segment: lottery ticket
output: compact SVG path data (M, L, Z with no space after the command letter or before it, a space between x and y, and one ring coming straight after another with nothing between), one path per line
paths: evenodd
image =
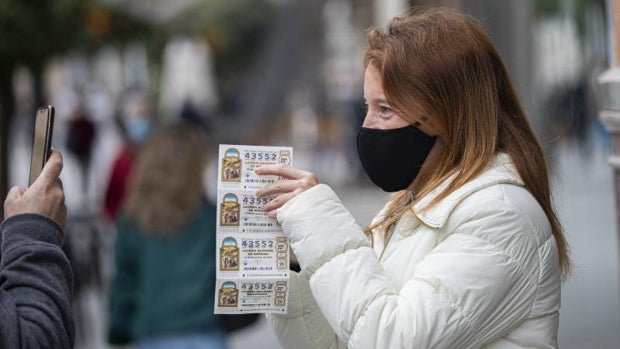
M288 241L276 219L268 217L262 208L272 197L257 197L255 191L278 180L277 176L257 176L254 170L259 166L277 164L292 164L294 150L290 147L253 146L245 145L220 145L219 152L216 229L217 233L216 255L217 261L216 276L217 280L215 313L233 314L238 313L285 313L287 304L290 252Z
M274 164L287 164L292 165L292 160L293 150L289 147L269 147L234 145L220 145L219 152L219 171L218 188L241 189L256 189L261 188L268 184L273 183L277 180L277 176L259 176L255 174L254 169L263 165Z
M288 254L289 250L287 239L280 234L274 233L265 233L261 234L218 234L218 247L216 253L218 264L218 274L227 278L262 278L267 277L284 278L288 278L289 274L289 258Z
M247 313L278 313L282 314L286 313L286 304L288 293L288 281L275 279L271 280L257 280L229 279L218 280L216 287L216 307L217 313L224 314Z

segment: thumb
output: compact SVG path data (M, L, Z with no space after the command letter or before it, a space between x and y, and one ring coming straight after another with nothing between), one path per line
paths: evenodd
M58 180L63 167L63 161L61 153L55 150L53 150L42 171L38 178L37 178L33 184L33 186L42 186L44 187L53 185Z

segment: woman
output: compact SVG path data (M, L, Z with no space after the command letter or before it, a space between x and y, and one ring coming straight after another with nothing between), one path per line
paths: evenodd
M206 162L207 142L202 130L194 125L176 125L163 129L148 141L138 156L136 166L129 179L128 193L122 214L117 223L118 230L115 251L116 272L111 296L109 341L113 344L136 343L138 348L196 348L223 349L227 347L224 332L218 325L218 321L213 312L215 288L215 207L205 201L203 194L203 172Z
M318 181L312 173L284 166L265 166L257 170L258 175L278 175L286 178L258 192L261 196L277 195L264 209L279 220L303 271L291 274L288 315L269 317L284 348L553 348L557 346L561 275L567 273L570 264L562 229L551 204L548 175L542 151L520 105L502 61L482 27L473 19L446 8L419 11L391 21L386 32L370 29L365 60L364 96L369 109L358 135L358 149L362 165L373 182L388 192L397 192L365 231L359 228L331 189Z

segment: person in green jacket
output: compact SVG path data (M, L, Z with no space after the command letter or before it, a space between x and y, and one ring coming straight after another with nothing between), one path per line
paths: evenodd
M128 194L117 222L117 236L115 244L115 273L111 293L108 341L115 345L133 343L139 348L227 348L225 333L219 326L217 317L213 313L215 285L215 206L205 200L202 175L206 162L206 153L209 147L204 132L194 125L173 125L162 129L149 140L138 155L136 166L129 179Z

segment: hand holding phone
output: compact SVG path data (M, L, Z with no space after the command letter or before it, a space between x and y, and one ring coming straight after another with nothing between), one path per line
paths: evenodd
M16 186L11 189L8 194L4 203L4 209L5 219L21 214L32 213L48 217L59 223L63 228L66 221L66 209L64 193L62 188L62 184L59 178L63 166L62 155L57 151L53 150L40 175L34 183L27 188Z
M50 105L51 106L42 107L38 109L35 115L35 122L30 170L29 183L29 187L35 181L40 174L45 164L51 153L51 143L53 130L54 116L54 107Z

